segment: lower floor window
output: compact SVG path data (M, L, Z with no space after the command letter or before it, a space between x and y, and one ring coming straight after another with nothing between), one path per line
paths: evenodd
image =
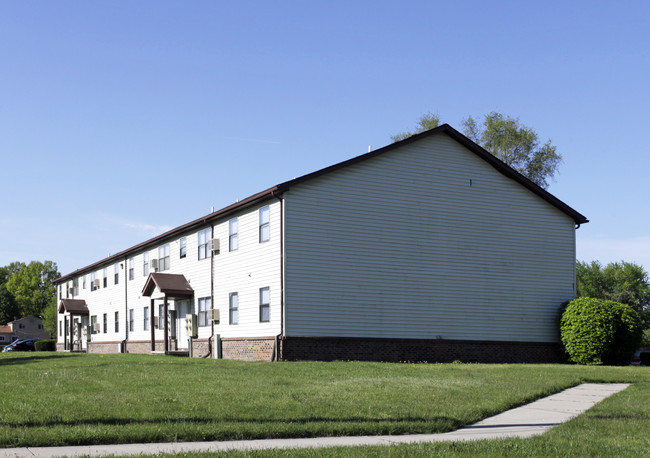
M129 331L134 331L134 309L129 309Z
M209 317L209 311L211 308L211 300L210 296L205 298L199 298L198 303L198 326L207 326L210 324Z
M260 302L260 322L270 322L270 290L269 286L264 288L260 288L259 292Z
M229 298L229 324L238 324L238 293L230 293Z

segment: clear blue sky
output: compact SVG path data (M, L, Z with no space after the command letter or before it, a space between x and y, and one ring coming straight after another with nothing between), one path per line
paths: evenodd
M413 128L418 117L431 110L457 129L468 114L478 118L494 110L520 118L521 122L536 129L542 140L551 139L565 159L549 191L591 220L577 231L577 252L579 260L634 261L650 269L650 218L648 207L650 180L650 1L521 2L447 1L396 2L368 1L289 2L4 0L0 4L0 184L2 191L0 218L0 267L13 261L54 260L63 275L159 234L271 186L390 143L390 135Z

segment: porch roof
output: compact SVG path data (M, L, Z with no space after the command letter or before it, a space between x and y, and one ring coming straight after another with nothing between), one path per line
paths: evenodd
M71 314L78 315L89 315L88 307L85 300L73 299L62 299L59 306L58 312L61 313L67 312Z
M148 278L141 294L150 298L157 286L160 292L171 298L192 298L194 291L183 274L179 274L151 273Z

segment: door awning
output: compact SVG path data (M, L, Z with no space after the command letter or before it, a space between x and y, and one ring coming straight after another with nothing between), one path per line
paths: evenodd
M59 306L58 312L61 313L65 313L65 312L76 315L89 315L88 308L85 300L73 299L62 299Z
M171 298L192 298L194 291L183 274L176 274L153 273L149 275L142 292L143 296L151 297L156 288L162 293Z

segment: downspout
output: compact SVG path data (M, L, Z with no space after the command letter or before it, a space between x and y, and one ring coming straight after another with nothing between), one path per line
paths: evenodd
M284 201L282 195L276 195L274 190L271 195L279 200L280 206L280 282L281 287L280 318L280 334L276 335L275 342L274 360L277 361L282 357L279 347L280 342L284 336L285 308L284 310L285 296L284 273L285 268L284 259Z
M125 339L122 341L121 350L122 353L127 353L127 348L126 348L128 337L128 273L127 275L128 268L127 259L125 256L124 261L124 282L125 288L124 286L125 298Z
M210 272L210 278L211 292L210 296L211 300L211 308L214 308L214 249L211 249L210 258L211 265ZM207 358L212 355L212 347L214 340L214 321L211 320L211 335L208 340L208 353L202 357ZM214 240L214 226L211 222L211 240Z

